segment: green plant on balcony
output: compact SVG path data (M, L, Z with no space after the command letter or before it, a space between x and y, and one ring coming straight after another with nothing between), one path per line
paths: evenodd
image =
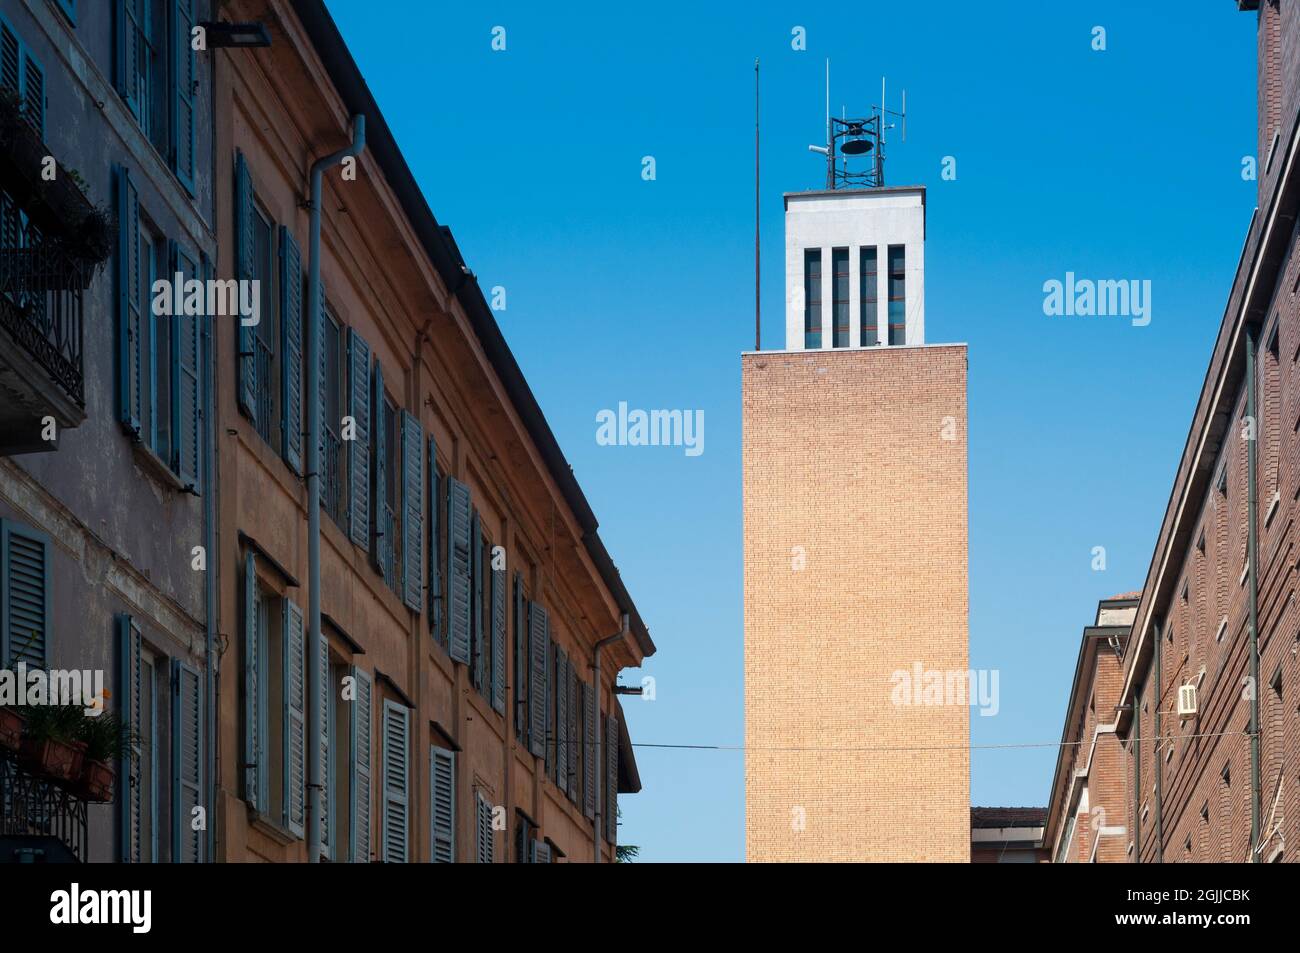
M80 776L84 754L84 745L79 741L80 722L84 715L76 706L50 705L30 705L21 709L25 720L20 756L31 770L53 780L71 782Z
M83 712L76 736L85 746L85 760L79 783L80 792L88 801L106 801L111 799L117 763L126 758L134 760L141 743L139 734L115 712L104 711L91 717Z

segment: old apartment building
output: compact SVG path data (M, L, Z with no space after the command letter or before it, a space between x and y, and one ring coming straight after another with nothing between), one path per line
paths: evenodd
M1258 199L1142 592L1112 637L1124 646L1122 657L1103 644L1085 645L1071 698L1065 736L1096 748L1093 764L1072 763L1064 751L1053 787L1046 843L1057 860L1267 862L1294 861L1300 838L1300 613L1296 603L1300 506L1300 204L1300 5L1295 0L1239 0L1238 8L1252 13L1258 40ZM1084 821L1099 808L1105 813L1099 838ZM1122 749L1122 776L1116 765L1116 745Z
M896 672L909 682L916 665L947 684L968 674L966 347L924 343L924 187L843 188L786 194L786 349L742 354L746 787L746 855L750 861L967 861L971 852L968 697L899 696Z
M91 860L606 862L615 858L618 795L641 787L614 684L655 649L598 531L597 522L449 230L435 220L322 0L0 0L7 112L0 131L56 158L63 190L55 196L5 150L0 278L0 400L3 663L101 668L109 673L110 705L141 732L140 750L123 760L113 804L66 803L71 833L41 846ZM232 311L170 317L152 299L153 281L178 274L256 289L256 322ZM107 210L108 245L98 270L68 258L64 242L94 205ZM319 204L319 255L312 266L312 165L340 149L353 153L324 172ZM31 841L33 822L6 808L0 850ZM312 586L311 482L319 487L319 586ZM42 241L52 247L41 263L73 272L53 280L23 261ZM45 441L39 422L57 420L57 441ZM193 26L205 25L207 48L193 49ZM319 601L319 639L312 642L313 594ZM312 408L319 408L319 442L310 441Z
M115 803L89 803L68 797L7 759L1 762L4 814L0 821L0 861L21 847L47 859L193 861L206 857L206 838L184 821L201 796L209 636L213 633L211 578L193 568L194 549L209 545L215 514L208 454L208 328L202 321L155 319L148 308L149 282L178 269L193 276L216 257L210 76L187 44L191 25L209 13L207 0L159 3L58 0L0 0L0 348L0 666L99 671L109 704L131 719L140 734L140 756L120 764Z

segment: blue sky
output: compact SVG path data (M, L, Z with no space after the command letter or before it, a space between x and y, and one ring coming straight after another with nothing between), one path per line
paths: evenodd
M753 58L763 59L763 227L765 347L783 347L782 192L821 187L824 164L805 147L824 138L824 58L831 58L832 108L860 114L878 98L881 75L908 94L908 141L890 149L889 182L927 185L927 340L969 342L971 666L1000 670L1001 713L972 719L974 745L1057 742L1082 628L1092 620L1097 598L1141 587L1252 210L1256 188L1240 172L1255 147L1255 19L1225 0L1201 0L1172 16L1166 3L1107 0L1053 4L982 3L866 4L816 8L792 3L608 5L456 4L368 0L329 0L329 5L439 221L450 226L483 287L505 286L508 298L498 320L597 514L602 534L660 649L643 671L657 679L655 702L626 701L632 737L641 743L736 744L743 740L739 352L753 346ZM739 752L638 749L644 792L624 799L621 841L641 845L643 861L743 860L743 761ZM1142 328L1118 318L1045 317L1042 283L1066 275L1152 281L1152 323ZM689 458L678 448L597 446L595 414L624 400L632 407L704 410L705 453ZM976 750L971 767L973 804L1044 805L1056 754L1053 748ZM792 27L806 27L807 51L791 50ZM491 51L492 27L506 28L506 51ZM1092 547L1106 547L1107 570L1092 571ZM956 158L957 180L940 180L943 157ZM1106 28L1106 51L1091 50L1092 28ZM656 181L640 178L645 155L656 158Z

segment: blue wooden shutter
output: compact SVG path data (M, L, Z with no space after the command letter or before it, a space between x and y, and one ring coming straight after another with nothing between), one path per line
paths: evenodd
M172 862L200 863L205 860L206 829L194 829L195 809L202 807L204 734L203 729L203 678L197 670L179 659L172 659Z
M552 851L550 845L543 840L534 840L530 842L530 862L534 864L547 864L552 863Z
M605 807L605 838L611 844L616 844L617 824L618 749L619 741L619 723L617 715L611 714L607 718L605 747L606 769L606 778L604 791Z
M175 470L187 488L197 493L201 485L202 405L201 374L202 364L201 325L204 315L202 311L197 315L181 314L174 318L173 346L176 356L176 368L172 376L173 391L172 414L173 451L176 457ZM200 277L197 263L177 244L172 242L173 272L181 274L183 282Z
M404 410L401 419L403 446L403 521L404 601L406 606L419 614L422 606L423 580L423 522L424 502L422 465L424 444L422 428L415 416Z
M595 740L596 717L595 694L591 687L583 682L581 686L583 717L583 808L585 817L592 819L595 815L595 787L597 775L599 756Z
M24 116L28 123L43 140L44 135L45 99L44 70L28 49L24 45L23 62L23 87L22 96Z
M281 444L285 450L285 461L291 470L301 476L303 472L303 260L296 240L290 230L281 225L279 231L279 350L283 361L279 375L279 428L282 438Z
M244 577L244 677L243 681L244 701L244 798L257 812L265 809L261 796L261 780L262 768L260 762L264 740L261 736L261 711L260 700L262 673L260 669L261 657L260 649L259 600L256 577L256 555L249 551L245 556Z
M371 553L374 564L387 583L393 583L387 573L389 566L385 556L392 543L388 533L387 518L387 487L388 455L387 436L385 423L386 405L382 366L376 357L371 373L370 418L370 432L373 445L373 468L371 509L373 516L373 530L371 544Z
M454 863L455 857L455 753L450 750L431 745L430 754L431 831L431 861L435 863Z
M172 167L178 178L190 193L194 194L194 155L195 151L194 88L196 81L195 54L191 44L191 32L195 24L193 0L174 0L172 62L171 128L172 134Z
M387 700L384 704L383 765L383 861L394 863L405 863L408 859L409 819L409 709Z
M491 569L492 643L493 664L492 669L492 706L497 712L504 713L506 696L506 658L507 592L508 586L506 569Z
M242 281L251 281L254 277L254 192L246 161L237 151L235 171L235 202L234 219L236 246L236 278ZM238 376L238 408L252 420L257 420L258 383L256 379L256 326L244 324L243 320L237 318Z
M135 0L114 0L115 49L114 58L114 72L115 86L124 99L129 110L137 119L141 118L142 99L145 92L142 88L140 65L143 52L141 48L141 25L137 17Z
M512 683L514 704L513 715L516 739L526 743L527 737L527 708L528 644L526 622L527 616L521 572L515 571L513 582L514 589L513 626L514 650L514 666Z
M554 690L555 698L555 732L556 760L555 784L563 791L567 791L569 770L568 699L569 667L567 654L557 646L555 652Z
M450 527L449 550L449 593L450 597L449 642L449 654L455 660L469 665L470 658L472 609L471 599L471 499L469 487L454 478L449 477L449 519Z
M529 602L528 609L530 652L530 667L528 700L529 710L529 749L536 757L546 757L546 725L549 622L546 609L537 602Z
M571 659L568 666L568 676L567 683L568 701L567 705L568 717L567 734L569 751L568 760L568 773L566 790L572 803L578 804L580 795L579 783L580 779L582 750L581 737L581 704L578 690L579 682L576 662Z
M126 167L116 167L115 172L115 194L118 215L117 326L118 408L119 419L136 439L140 439L142 414L141 364L143 280L139 249L139 207L138 194Z
M476 792L476 859L478 863L494 863L494 832L492 828L492 806L482 793Z
M480 516L476 508L472 508L470 528L470 570L472 653L473 664L472 666L474 686L480 693L484 693L486 668L489 663L484 654L483 622L483 578L482 555L483 551Z
M428 484L428 534L427 579L428 591L427 602L429 626L435 642L440 642L441 618L440 532L441 527L440 512L440 483L436 452L436 437L431 433L428 438L427 464Z
M283 622L284 626L283 704L283 763L284 815L288 831L302 838L305 832L307 751L306 746L306 646L304 616L300 607L287 598L284 602Z
M6 20L0 15L0 87L13 93L21 102L22 84L22 63L21 42Z
M319 672L320 690L318 700L319 708L320 729L317 741L322 772L321 817L321 857L328 860L333 858L333 840L331 819L334 808L330 802L332 768L331 753L331 729L333 706L333 695L330 677L328 638L322 632L319 638L320 666Z
M351 708L352 776L350 785L352 845L351 856L353 862L366 863L370 862L373 774L372 681L368 673L353 666L352 672L355 684L355 697Z
M11 668L22 662L30 668L46 669L50 664L52 627L51 610L52 587L50 542L45 534L9 520L0 519L0 665Z
M142 831L143 793L140 776L141 758L144 754L140 737L136 734L135 739L121 759L118 772L119 830L120 858L123 863L139 863L142 858ZM139 630L130 615L119 615L117 619L119 658L118 704L120 717L134 733L141 731L143 723L142 667L141 662L142 642Z
M283 457L294 474L302 475L303 447L303 285L300 250L295 238L287 227L281 225L279 230L280 266L281 353L283 361L281 376L281 422Z
M351 483L349 525L351 538L354 544L369 550L371 518L369 502L370 486L370 350L368 344L355 329L349 329L349 401L348 414L353 420L355 439L351 441L349 474Z

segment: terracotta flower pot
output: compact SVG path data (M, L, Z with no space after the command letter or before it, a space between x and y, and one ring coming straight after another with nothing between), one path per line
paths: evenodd
M20 749L22 732L26 721L22 714L14 709L0 709L0 748L16 753Z
M50 779L67 781L76 777L79 771L84 749L79 750L76 745L51 738L38 740L24 739L21 750L22 757L34 771Z
M91 802L107 802L112 800L116 774L115 767L102 761L84 760L78 786L78 794L85 800Z

